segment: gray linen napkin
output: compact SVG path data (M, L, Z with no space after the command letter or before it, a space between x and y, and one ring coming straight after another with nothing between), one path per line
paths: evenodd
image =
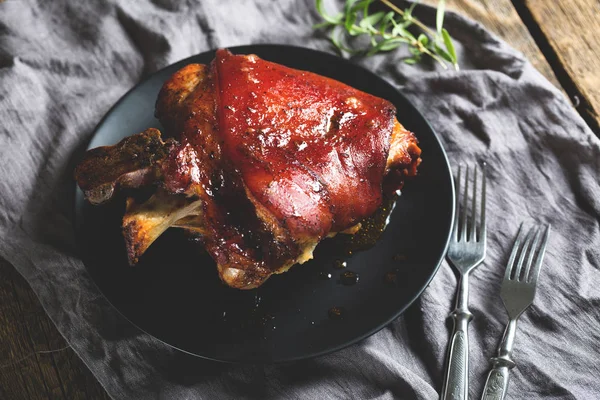
M449 332L446 318L451 308L457 279L445 262L424 295L399 319L375 335L336 354L285 366L232 366L210 363L176 351L127 324L97 291L74 252L72 160L80 154L96 123L116 100L147 74L188 56L212 48L255 43L287 43L331 51L325 36L310 29L318 20L312 0L251 1L213 0L180 2L176 0L53 2L8 0L0 4L0 255L26 278L57 327L113 398L165 398L414 399L438 399ZM523 219L550 222L554 226L535 304L522 318L514 352L518 366L512 374L509 398L600 399L600 288L599 254L600 188L600 143L557 89L553 87L517 52L475 23L450 13L445 21L457 42L462 71L442 71L434 65L409 66L401 62L401 52L357 61L399 87L426 116L442 138L452 163L487 160L489 184L489 255L472 277L471 308L475 318L471 326L471 397L479 397L491 355L501 335L506 316L498 296L503 267L516 230ZM418 16L432 24L434 10L421 6Z

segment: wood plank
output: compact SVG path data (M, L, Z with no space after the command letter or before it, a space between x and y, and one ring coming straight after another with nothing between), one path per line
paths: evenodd
M19 312L14 295L13 285L8 272L11 271L7 268L3 268L4 264L0 263L0 273L2 277L0 280L0 368L0 398L5 399L12 398L18 400L31 398L29 393L31 389L27 384L25 374L21 374L21 369L26 367L25 363L15 364L11 363L11 361L20 359L31 351L30 345L26 338L25 330L19 318ZM31 368L30 364L27 367Z
M523 8L521 15L526 22L529 17L537 25L531 30L539 29L540 35L538 42L542 41L541 46L547 45L550 54L545 54L551 63L555 60L558 65L553 66L568 94L572 97L576 96L580 99L577 108L581 115L596 132L600 134L600 77L597 72L600 68L600 38L597 34L600 30L600 2L596 0L513 0L517 9ZM566 76L561 78L562 70Z
M479 22L495 34L503 39L512 46L523 53L536 69L542 73L546 78L558 88L562 88L545 56L540 50L525 24L524 24L512 3L511 0L447 0L445 9L454 11ZM422 3L437 6L439 0L423 0Z
M14 379L2 379L3 389L9 394L6 398L48 399L49 395L47 386L40 366L36 361L35 357L29 357L35 350L21 307L18 301L17 295L11 274L2 275L7 278L2 279L3 287L2 294L10 300L5 304L9 306L2 310L2 317L9 317L8 321L3 321L0 335L2 336L2 354L9 354L9 358L3 358L2 366L10 372ZM12 364L12 360L22 360L21 362ZM11 344L11 347L4 347Z
M11 265L0 259L0 323L0 399L98 399L109 400L108 395L73 350L69 348L54 353L35 353L66 348L68 344L56 329L43 309L37 298L27 283Z
M36 315L36 308L37 304L30 299L33 294L29 288L20 285L16 285L13 278L13 289L17 306L20 313L20 317L24 326L26 334L30 344L31 352L46 351L50 350L46 344L46 338L39 324L39 315ZM48 398L62 398L63 393L59 377L57 372L48 362L40 363L41 355L36 354L29 359L37 366L38 374L41 379L39 379L43 384ZM39 389L33 393L41 394Z

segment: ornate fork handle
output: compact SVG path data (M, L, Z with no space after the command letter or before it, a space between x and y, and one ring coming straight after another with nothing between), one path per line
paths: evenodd
M492 370L489 372L482 396L482 400L503 400L506 395L509 378L509 371L516 366L511 357L512 350L516 329L516 320L510 320L505 331L504 336L498 350L498 357L491 358Z
M514 363L510 366L506 364L500 364L496 362L496 359L491 359L494 364L493 369L489 372L483 394L482 399L487 400L503 400L505 397L508 385L509 377L509 371L514 365Z
M472 318L467 306L468 300L468 274L464 274L460 280L456 308L450 315L453 319L454 325L450 343L448 359L448 366L442 393L442 400L466 400L468 397L468 357L469 353L468 338L468 325Z

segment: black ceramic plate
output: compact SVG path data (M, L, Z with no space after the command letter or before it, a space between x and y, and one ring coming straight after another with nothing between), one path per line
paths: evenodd
M436 272L446 251L453 216L454 194L451 174L445 152L429 124L408 100L388 83L372 73L336 56L308 49L276 45L258 45L232 48L233 53L253 53L267 60L331 77L364 91L389 100L396 105L400 122L419 137L423 160L418 177L406 184L386 230L374 246L348 255L343 238L327 239L318 246L314 260L268 280L261 288L248 291L231 290L220 282L214 262L179 230L171 229L152 245L136 268L127 266L119 224L123 211L123 200L117 199L107 206L91 207L84 202L81 191L77 190L76 204L82 253L87 269L102 292L115 307L135 325L162 341L183 351L209 359L236 362L279 362L303 359L335 351L371 335L399 316L422 292ZM125 137L152 127L162 128L153 115L155 99L164 81L178 69L189 63L210 63L215 52L206 52L174 64L154 74L127 93L109 112L97 128L88 148L113 144ZM356 272L360 279L355 285L347 286L339 282L344 271ZM341 319L329 314L332 306L342 310ZM343 260L347 268L336 269Z

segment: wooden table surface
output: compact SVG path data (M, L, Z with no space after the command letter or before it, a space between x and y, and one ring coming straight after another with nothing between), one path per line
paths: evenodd
M600 134L600 75L596 73L600 68L600 36L595 33L600 31L600 0L447 0L447 7L480 22L527 56L534 66L554 84L565 92L576 109L596 134ZM109 399L108 395L83 363L60 335L44 311L35 295L26 282L11 265L0 259L0 399ZM437 0L424 0L424 3L437 4Z

